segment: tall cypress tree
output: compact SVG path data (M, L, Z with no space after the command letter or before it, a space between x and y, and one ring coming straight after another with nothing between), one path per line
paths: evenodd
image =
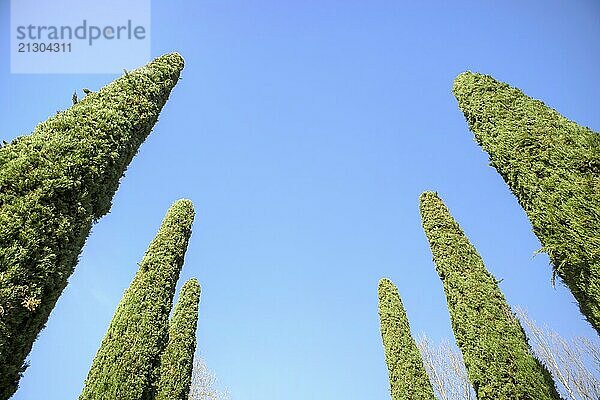
M534 232L540 240L554 267L554 271L567 285L578 302L582 313L600 334L600 135L567 119L540 101L528 97L519 90L488 76L466 72L455 79L453 92L477 141L489 155L491 163L504 179L531 221Z
M156 236L151 243L139 265L139 269L131 284L124 294L120 302L88 374L80 400L96 400L100 399L121 400L140 400L150 398L152 382L168 337L169 314L171 309L176 285L184 259L194 217L193 204L188 200L179 200L169 209Z
M190 389L192 374L194 355L196 347L196 330L198 318L198 306L200 295L200 285L196 279L190 279L183 285L171 319L169 325L168 343L161 357L158 377L156 385L156 400L187 400Z
M422 399L433 400L434 396L433 390L422 361L420 353L411 335L409 323L396 286L389 279L381 279L378 286L379 309L381 332L389 374L390 388L392 400L418 400Z
M420 196L420 208L423 226L430 245L437 271L443 283L452 324L457 343L462 352L469 377L479 400L534 400L559 399L550 374L532 355L523 329L508 305L494 278L486 269L479 255L436 193L426 192Z
M74 269L79 255L93 223L109 211L112 198L118 187L121 176L154 125L183 67L183 59L177 54L168 54L118 79L95 93L91 93L78 103L38 125L31 135L18 138L0 150L0 400L9 398L16 389L24 366L25 359Z

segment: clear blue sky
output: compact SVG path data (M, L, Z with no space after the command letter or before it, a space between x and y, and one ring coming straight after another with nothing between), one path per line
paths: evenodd
M579 314L571 295L563 286L550 287L551 270L546 255L532 255L540 246L525 215L498 174L487 164L487 156L475 143L450 91L454 77L465 69L489 74L522 89L581 124L600 131L600 5L597 1L413 2L391 1L174 1L152 2L152 56L178 50L187 64L154 130L130 166L115 197L111 213L94 226L76 270L30 355L30 365L14 400L73 399L78 396L89 367L118 302L169 205L178 198L192 198L198 212L180 283L196 275L203 286L198 333L198 350L235 400L386 399L389 395L377 313L377 281L385 276L397 283L415 334L426 333L436 340L453 337L444 297L419 220L418 195L425 190L438 191L483 257L511 305L526 306L532 317L567 335L596 335ZM8 140L31 131L36 124L70 105L73 89L97 89L116 77L112 75L10 75L8 57L8 0L0 5L2 41L0 45L0 138Z

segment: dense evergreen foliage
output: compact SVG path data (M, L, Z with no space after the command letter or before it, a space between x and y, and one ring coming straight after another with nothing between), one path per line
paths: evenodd
M481 258L439 197L435 193L427 192L421 195L420 208L424 230L428 239L437 271L443 283L456 341L463 354L469 377L479 400L542 400L559 398L549 373L532 355L523 329L509 307L494 278L486 269Z
M0 147L0 399L8 399L16 389L24 366L25 359L73 271L92 224L109 211L113 195L126 168L154 125L172 89L178 81L184 60L177 54L168 54L114 81L96 93L91 93L67 110L58 113L36 127L31 135L18 138L11 143Z
M409 323L396 286L389 279L381 279L378 288L380 323L386 361L388 367L391 396L392 400L418 400L422 399L433 400L434 396L432 387L429 380L418 349L411 335Z
M152 392L153 378L156 374L161 355L167 343L169 326L169 315L172 305L176 285L184 259L194 217L193 204L188 200L178 200L168 211L156 236L151 243L139 265L139 269L131 284L124 294L120 302L88 374L80 400L135 400L150 399Z
M200 287L197 279L190 279L183 285L171 319L169 325L168 343L160 359L159 377L156 386L155 400L187 400L190 389L196 341L196 330L198 318L198 306L200 295Z
M519 90L488 76L466 72L456 78L453 91L472 131L477 141L489 155L491 163L504 179L528 215L535 233L543 245L542 250L548 253L555 271L570 289L577 300L582 313L598 332L600 332L600 135L567 119L540 101L529 98Z

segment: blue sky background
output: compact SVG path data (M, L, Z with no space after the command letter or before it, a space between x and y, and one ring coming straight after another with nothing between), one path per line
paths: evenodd
M192 198L198 214L180 282L195 275L202 285L197 349L235 400L296 399L388 399L388 385L377 315L377 281L385 276L397 283L415 334L426 333L435 341L452 337L442 286L436 274L418 216L418 195L425 190L437 190L497 278L510 304L525 306L532 317L565 335L596 336L580 315L571 295L561 284L552 289L547 256L533 254L540 246L522 209L474 141L451 93L453 77L466 70L488 73L523 90L581 124L600 131L599 95L600 89L600 4L595 1L462 2L340 1L176 1L152 2L152 55L179 51L187 64L154 130L130 166L115 197L111 213L94 226L76 270L30 355L30 364L14 400L75 399L116 306L169 205L178 198ZM0 139L8 140L31 131L36 124L70 105L72 90L87 87L95 90L114 79L115 75L13 75L9 73L8 31L9 1L3 0L0 7L2 38L0 53Z

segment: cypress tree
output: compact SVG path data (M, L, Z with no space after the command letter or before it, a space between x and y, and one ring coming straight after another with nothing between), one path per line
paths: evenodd
M168 343L160 359L159 377L156 386L156 400L187 400L190 389L194 356L196 345L196 330L198 318L198 306L200 295L200 287L197 279L190 279L183 285L171 319L169 325Z
M194 214L193 206L190 200L179 200L169 209L156 236L151 243L139 265L139 269L131 284L124 294L120 302L100 347L94 359L79 400L137 400L150 399L152 382L168 337L168 318L172 305L176 283L178 279L190 235Z
M381 332L385 353L386 362L388 367L391 396L392 400L417 400L421 399L434 400L433 390L422 361L420 353L411 335L409 323L402 302L395 285L389 279L381 279L378 286L379 311Z
M90 94L67 110L59 113L37 126L31 135L18 138L0 148L0 400L9 398L16 389L22 372L25 368L24 361L74 269L79 254L94 222L107 213L119 184L119 180L141 144L148 135L178 78L183 65L183 59L177 54L168 54L116 80L97 92Z
M460 75L455 80L453 90L459 105L477 142L489 155L491 163L503 178L524 209L532 224L534 232L542 243L542 250L548 254L556 274L565 282L578 302L581 312L600 334L600 135L567 119L540 101L528 97L519 90L488 76L468 72Z
M486 269L481 258L439 197L433 192L424 192L420 198L420 208L423 226L430 245L437 271L443 283L452 324L457 343L462 352L469 377L479 400L534 400L559 399L550 374L532 355L523 329L507 303L497 284L496 280Z

